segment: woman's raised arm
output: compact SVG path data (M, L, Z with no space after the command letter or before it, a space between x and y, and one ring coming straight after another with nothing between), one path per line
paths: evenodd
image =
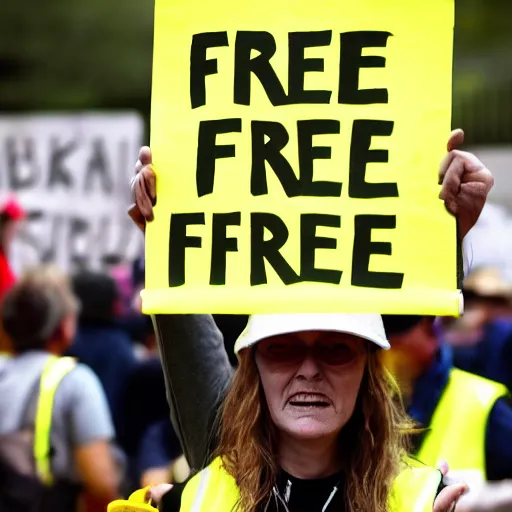
M216 439L213 421L225 390L233 374L233 370L224 347L223 338L211 315L154 315L153 322L165 377L167 397L171 413L171 420L189 465L194 469L199 469L208 462L211 450L215 448ZM129 210L129 214L142 231L145 231L145 224L153 219L153 208L156 198L156 178L151 166L152 162L150 149L144 146L140 151L132 186L135 203Z

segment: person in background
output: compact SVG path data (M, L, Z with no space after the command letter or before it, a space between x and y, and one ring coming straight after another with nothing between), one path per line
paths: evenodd
M139 485L141 488L162 482L167 482L172 483L185 481L189 474L189 468L183 455L179 441L168 418L151 424L144 434L140 443L137 456L137 464L139 475Z
M384 315L384 323L391 345L391 350L384 354L384 361L389 370L397 377L408 412L418 423L429 430L415 438L415 452L418 458L427 464L436 464L439 459L447 460L453 471L470 471L475 477L475 481L498 481L512 478L512 406L505 386L454 368L451 349L439 340L434 317Z
M504 384L512 390L512 285L497 268L479 268L472 271L464 282L465 313L463 317L455 320L445 327L442 336L444 341L453 347L454 365L464 370Z
M224 314L214 314L213 317L216 323L223 335L226 350L230 358L230 361L233 366L237 366L237 359L234 353L234 345L236 340L244 329L248 319L248 315ZM142 306L140 295L140 291L144 289L145 261L142 255L134 261L132 267L132 277L133 287L135 291L134 298L134 307L140 311ZM151 345L156 351L156 341L153 336Z
M136 486L140 480L142 470L138 458L141 443L148 430L152 425L164 421L169 421L169 409L166 396L164 375L161 363L156 347L146 346L144 357L137 362L124 384L122 392L120 418L118 432L118 439L121 446L128 457L130 481L132 486ZM150 319L146 317L147 323L147 338L151 337L153 329ZM166 436L160 435L152 438L151 447L155 445ZM157 462L143 463L148 467L156 467L160 465L160 457ZM163 443L160 448L163 454L167 450ZM152 453L158 452L154 448Z
M131 339L123 328L118 324L119 312L119 295L116 283L113 278L106 274L87 271L83 271L72 277L73 289L81 304L81 309L75 341L68 351L68 355L74 357L91 368L97 375L104 389L113 417L117 433L121 427L122 402L126 385L136 365L136 360Z
M9 262L9 254L11 245L21 221L25 219L26 213L21 205L14 196L10 195L0 203L0 302L5 294L15 281L15 276L13 271Z
M105 259L106 266L105 271L113 279L116 284L118 297L117 304L117 316L116 321L120 327L124 330L136 345L144 344L144 337L146 333L146 319L133 299L139 292L137 285L133 278L133 265L124 260L119 256L112 255Z
M9 257L11 245L20 224L26 217L26 213L21 205L13 195L8 195L0 201L0 302L1 304L4 294L11 288L15 281L15 274L10 264ZM4 356L12 351L11 343L1 325L0 327L0 354Z
M136 310L140 310L140 291L144 288L145 276L145 262L144 255L141 255L135 259L132 264L132 287L134 291L134 297L137 302Z
M499 269L495 267L480 267L472 270L464 282L465 311L481 310L483 314L484 323L490 322L503 319L512 322L512 283L509 276Z
M214 314L213 317L216 324L223 336L225 348L231 363L233 366L237 366L238 362L234 350L235 342L243 331L247 323L248 319L247 315Z
M4 298L1 314L2 323L13 344L14 356L1 362L0 369L0 436L17 431L24 422L25 409L48 361L53 355L60 356L65 353L74 338L79 304L69 285L68 280L58 271L49 267L40 267L25 273L9 291ZM50 431L52 452L50 462L51 469L63 505L58 511L66 512L74 510L81 489L85 490L91 502L100 508L117 496L121 470L111 443L114 437L114 430L104 393L96 376L87 366L78 363L61 381L56 391L52 410Z
M130 313L131 307L131 303L134 293L132 278L132 267L131 263L126 262L123 258L117 255L112 255L105 259L106 267L104 269L106 273L113 278L116 283L118 293L119 307L119 315L124 316Z
M145 487L148 482L153 483L158 482L159 476L168 479L174 473L174 469L180 470L183 465L181 447L169 419L169 409L165 392L165 380L156 342L154 329L150 317L142 315L145 328L142 332L136 349L138 362L125 388L123 404L123 419L119 439L130 461L130 479L134 487L139 486ZM140 257L132 265L132 284L135 291L132 309L141 311L140 291L144 288L144 258Z

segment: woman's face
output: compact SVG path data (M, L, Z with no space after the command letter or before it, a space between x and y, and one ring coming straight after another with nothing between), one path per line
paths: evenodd
M367 341L347 334L317 331L288 334L269 338L258 343L255 350L256 361L271 417L274 423L281 432L299 439L313 439L336 436L352 416L364 372L367 356Z

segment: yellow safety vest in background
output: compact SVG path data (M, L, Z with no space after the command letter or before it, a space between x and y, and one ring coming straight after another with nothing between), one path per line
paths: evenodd
M205 469L194 476L185 487L182 495L180 512L232 512L239 499L239 490L233 477L224 469L221 459L217 458ZM389 512L432 512L434 502L441 480L441 473L437 470L423 466L411 460L395 480L389 501ZM109 512L116 512L118 511L109 508Z
M34 443L34 457L38 476L45 485L51 485L53 481L50 464L51 434L51 428L52 416L55 393L60 382L76 365L76 361L72 358L68 357L59 358L51 355L45 365L41 376L39 390L35 420Z
M507 388L503 385L475 375L456 369L452 369L448 383L439 403L436 408L431 421L430 428L425 437L416 457L428 466L436 466L441 458L448 463L450 470L478 470L486 478L485 442L488 417L496 401L508 394Z

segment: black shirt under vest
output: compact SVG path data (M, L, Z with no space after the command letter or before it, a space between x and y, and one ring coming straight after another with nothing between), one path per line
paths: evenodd
M345 512L344 495L344 479L339 473L326 478L305 480L294 477L283 471L279 475L276 487L279 493L271 495L267 506L260 508L261 512L329 512L333 511L340 512ZM163 512L179 512L181 499L184 484L178 484L164 496L159 508Z
M300 479L292 476L281 470L276 487L278 491L277 496L273 494L267 506L262 508L260 512L329 512L333 511L342 512L346 511L344 502L345 488L345 483L344 476L338 473L328 477L319 479Z

